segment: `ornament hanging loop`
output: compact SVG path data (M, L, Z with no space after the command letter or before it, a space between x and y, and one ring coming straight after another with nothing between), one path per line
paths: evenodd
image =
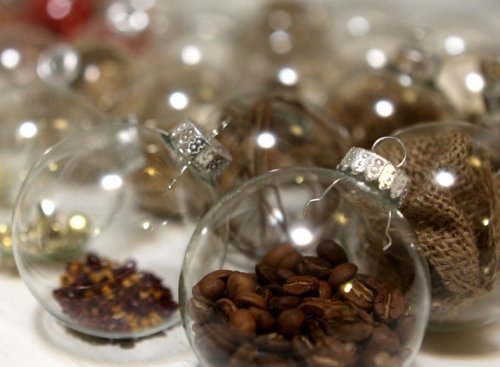
M335 185L341 181L345 179L345 177L340 177L333 181L322 193L319 197L313 198L307 201L307 202L303 210L303 216L305 217L307 213L307 211L309 207L313 202L317 202L323 200L324 198Z
M407 157L407 151L405 146L403 142L399 138L392 136L385 136L378 138L373 144L371 148L372 151L375 151L376 147L380 145L382 143L388 140L393 140L397 142L401 147L403 151L403 157L401 161L396 166L396 168L401 168L406 161Z

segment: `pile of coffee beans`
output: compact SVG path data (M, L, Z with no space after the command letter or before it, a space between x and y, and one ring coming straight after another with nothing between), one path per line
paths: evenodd
M330 240L321 240L316 249L317 256L303 256L292 245L284 244L272 248L255 267L255 274L226 270L217 270L205 276L193 287L188 312L194 322L192 327L199 356L209 365L235 367L247 366L390 367L402 366L412 351L403 347L410 335L415 319L401 289L393 284L366 274L360 274L356 265L349 262L345 252L340 245Z
M130 332L149 329L159 325L164 322L178 307L177 303L173 301L171 291L166 287L162 285L162 280L150 272L138 271L135 261L128 261L121 265L99 257L95 254L89 253L84 261L73 261L67 264L65 271L60 280L61 287L53 291L53 295L62 308L63 312L76 320L82 327L109 332Z

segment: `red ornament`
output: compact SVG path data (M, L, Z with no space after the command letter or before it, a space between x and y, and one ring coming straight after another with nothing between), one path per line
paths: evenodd
M96 7L94 0L31 0L28 6L27 12L29 19L35 23L47 28L65 38L70 38L76 34L93 16Z

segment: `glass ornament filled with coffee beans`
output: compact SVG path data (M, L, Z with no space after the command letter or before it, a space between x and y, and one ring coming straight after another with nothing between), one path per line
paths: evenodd
M437 330L464 329L490 323L500 318L498 304L500 297L498 258L500 254L500 246L498 242L500 210L500 149L497 136L484 127L460 121L442 121L418 124L398 131L393 134L403 142L407 150L408 157L405 167L412 183L400 209L415 231L422 252L430 268L432 292L432 305L429 328ZM382 145L380 153L393 160L400 153L388 145Z
M0 268L10 268L14 271L12 253L11 216L17 194L32 165L38 160L45 150L60 140L71 134L105 123L106 119L97 108L83 98L71 92L65 92L38 82L27 85L15 87L0 92L0 123L2 130L0 138Z
M40 304L67 327L88 335L114 339L144 337L178 324L177 286L183 253L196 222L214 202L216 197L212 176L223 168L228 157L222 149L206 138L194 122L185 121L169 132L147 128L131 122L111 123L69 136L46 152L30 171L20 192L14 209L12 235L15 259L20 275Z
M332 88L325 106L339 123L343 124L350 132L353 144L357 146L368 147L380 137L390 134L393 130L424 121L436 121L454 117L454 111L445 97L434 85L434 78L439 68L439 60L421 47L413 46L401 46L400 50L391 62L381 69L370 69L351 71L338 81Z
M349 147L349 137L347 131L333 120L329 114L293 92L273 89L263 92L251 93L236 97L222 104L205 124L208 129L216 132L217 139L231 155L233 160L219 177L218 182L222 191L226 192L237 187L249 179L275 169L296 166L314 166L333 168Z
M204 366L259 366L266 365L307 366L410 366L421 344L430 308L430 292L427 267L417 248L417 243L412 228L396 208L408 184L407 176L394 164L370 150L352 148L335 170L312 167L294 167L275 170L251 179L219 201L198 224L185 255L180 284L181 314L187 336L197 356Z

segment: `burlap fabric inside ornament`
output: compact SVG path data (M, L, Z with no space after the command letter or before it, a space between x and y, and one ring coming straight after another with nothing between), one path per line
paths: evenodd
M495 242L495 232L499 234L498 219L500 215L498 202L500 187L500 182L496 176L491 159L486 149L480 149L467 132L453 129L441 133L421 135L417 134L407 134L400 136L406 148L408 158L404 168L413 181L401 207L401 211L412 225L419 240L419 244L430 266L432 289L432 319L437 320L449 317L477 300L492 289L497 269L497 258L500 254ZM381 154L392 160L397 161L401 155L399 147L384 144ZM449 182L440 182L438 174L447 175Z

